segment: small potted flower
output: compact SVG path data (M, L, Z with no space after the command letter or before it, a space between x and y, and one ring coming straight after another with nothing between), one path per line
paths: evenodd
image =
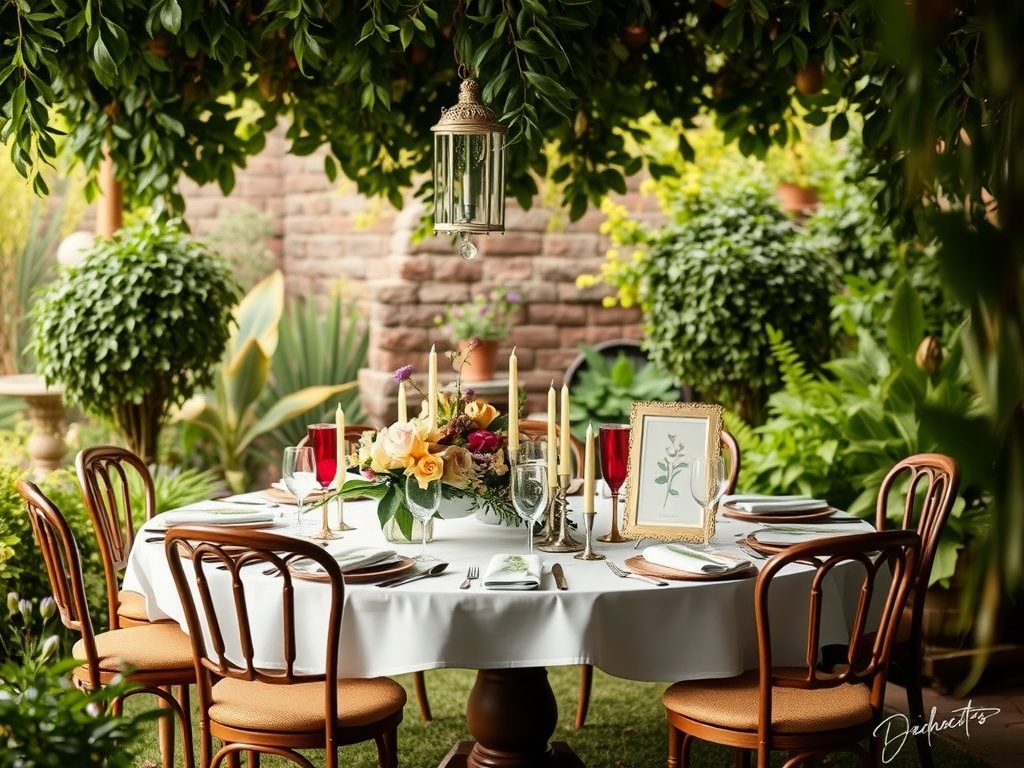
M460 354L465 354L474 339L478 341L467 356L461 376L464 381L486 381L494 378L494 362L499 342L507 338L511 331L513 319L521 304L521 295L502 287L498 287L476 295L469 302L448 306L443 313L435 316L435 323L457 345Z

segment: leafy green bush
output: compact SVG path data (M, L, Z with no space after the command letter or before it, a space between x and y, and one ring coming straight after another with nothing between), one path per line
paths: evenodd
M822 374L808 372L791 344L776 332L770 332L774 355L782 368L784 387L769 398L767 421L743 437L743 489L772 493L802 493L824 498L858 516L872 518L882 478L896 462L912 454L933 451L955 453L953 446L976 453L987 449L973 443L968 420L978 414L980 404L968 385L968 372L955 335L939 366L922 359L923 370L915 360L924 332L924 315L920 300L906 282L896 290L885 348L863 332L853 353L826 363ZM948 584L960 552L986 529L988 516L982 478L963 460L960 493L944 531L932 570L932 583ZM949 419L933 420L929 415L936 410L959 416L968 425L953 440L947 432Z
M628 423L633 401L650 401L673 402L679 399L680 391L675 379L652 363L638 365L620 351L614 359L610 359L589 345L581 345L580 350L587 364L580 371L577 379L570 389L570 403L571 425L573 433L582 438L589 422L596 428L603 423Z
M828 320L830 300L839 285L837 267L814 240L801 233L778 208L772 195L764 188L753 186L704 191L688 202L678 221L654 234L646 257L637 266L644 320L645 348L652 360L675 377L693 386L704 398L721 402L751 423L759 423L767 396L781 381L772 359L764 327L775 326L792 342L806 364L814 368L830 358L833 347Z
M119 231L113 239L99 241L78 266L64 270L36 304L34 347L41 374L50 382L60 382L66 397L97 418L114 423L131 449L150 463L156 459L159 431L171 408L201 387L213 384L213 370L227 344L231 314L238 292L223 263L186 234L180 222L147 221Z
M0 580L8 591L16 591L26 599L37 600L52 594L40 554L23 501L14 484L26 473L15 463L0 460ZM40 481L40 487L66 517L79 545L85 577L87 597L95 626L100 627L107 625L106 598L102 567L95 537L75 475L71 470L62 469L51 472ZM8 634L9 628L0 626L0 632Z

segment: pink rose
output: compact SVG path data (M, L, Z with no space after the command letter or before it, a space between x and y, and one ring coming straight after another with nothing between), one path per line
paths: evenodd
M474 453L492 453L498 450L499 446L499 439L494 433L486 430L477 430L470 433L467 437L467 445L470 451Z

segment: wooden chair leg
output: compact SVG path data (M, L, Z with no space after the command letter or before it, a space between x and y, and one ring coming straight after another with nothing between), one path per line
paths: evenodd
M418 702L422 720L426 722L432 721L432 716L429 704L424 675L423 671L416 671L413 677L415 694Z
M668 729L667 768L679 768L681 756L680 752L682 744L681 734L673 725L669 724Z
M581 666L580 683L578 697L578 702L575 723L575 728L578 730L584 726L589 706L593 675L593 665L586 664Z
M175 768L174 754L175 750L175 731L176 725L173 710L167 702L161 698L157 698L157 705L163 714L158 720L157 726L158 730L158 740L161 757L161 764L163 768Z
M181 708L182 744L183 759L185 768L195 768L195 762L190 697L189 685L180 686L177 700Z
M903 668L906 678L906 690L910 723L914 726L920 726L927 722L924 709L920 661L916 659L908 659ZM921 768L934 768L934 762L928 732L923 732L915 735L915 739Z
M378 764L379 768L398 768L397 743L397 729L396 729L375 737L378 756Z

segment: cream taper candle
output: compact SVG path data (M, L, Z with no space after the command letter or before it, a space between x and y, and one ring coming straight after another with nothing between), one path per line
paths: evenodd
M594 513L595 484L595 446L592 425L588 424L586 435L584 461L584 483L583 487L584 505L584 514Z
M518 399L518 378L516 348L514 346L508 362L509 377L508 392L508 448L510 452L519 450Z
M401 381L398 386L397 422L403 422L403 423L407 421L407 400L405 382Z
M557 486L557 467L556 454L557 448L556 425L556 396L555 389L552 382L548 394L547 427L547 463L548 483L549 487L553 488Z
M438 408L438 386L437 355L434 344L432 345L429 356L428 365L428 410L429 428L432 432L437 426Z
M559 441L560 450L559 467L559 474L566 475L571 475L570 442L570 434L569 392L567 384L563 383L561 391L561 419Z

